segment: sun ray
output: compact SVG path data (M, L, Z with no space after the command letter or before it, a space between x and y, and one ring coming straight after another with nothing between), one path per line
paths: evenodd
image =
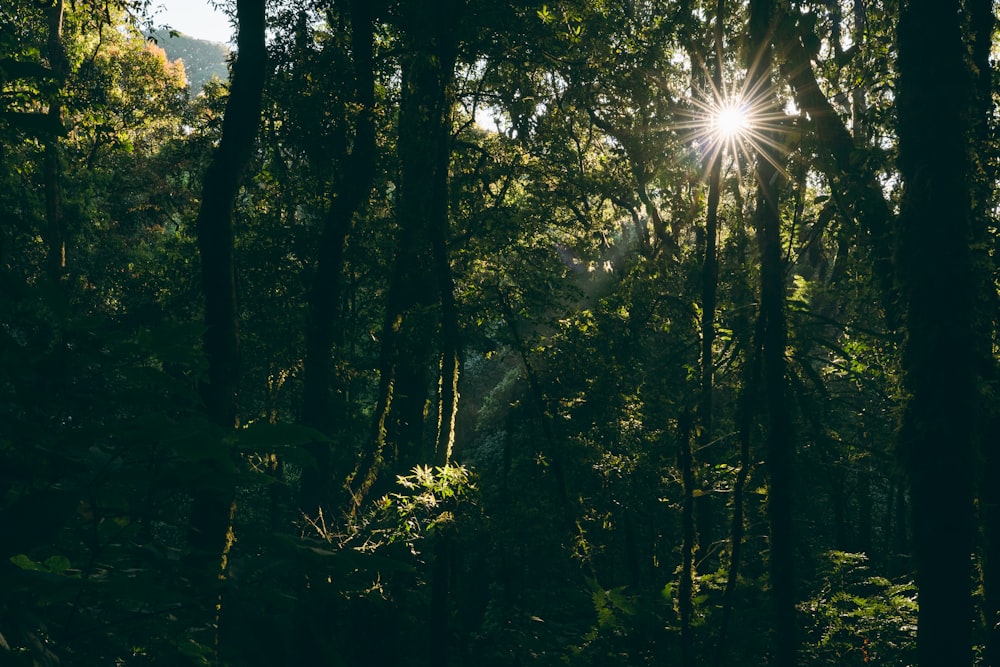
M787 149L781 138L788 130L788 116L783 110L776 108L769 80L765 77L746 76L741 84L732 86L723 82L716 85L702 62L708 88L695 91L690 100L690 107L679 113L679 119L672 124L673 129L687 135L707 166L726 155L730 155L738 174L742 177L741 163L748 165L757 157L765 159L783 175L789 177L780 157Z

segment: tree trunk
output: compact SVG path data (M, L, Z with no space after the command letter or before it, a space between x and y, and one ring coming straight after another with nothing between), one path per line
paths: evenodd
M461 349L457 306L454 295L454 284L448 250L445 224L435 228L432 241L435 263L435 271L441 302L440 359L437 433L434 458L437 466L443 467L450 463L454 445L459 396L458 390ZM436 537L431 586L432 602L430 617L430 667L447 667L450 639L448 602L450 577L457 545L449 530Z
M62 201L59 137L53 134L45 141L43 175L46 218L46 271L50 280L57 283L64 274L66 267L66 222L63 214ZM55 0L47 10L48 31L47 56L54 78L60 82L60 89L53 94L47 114L53 126L60 126L62 122L62 89L68 73L68 64L63 41L64 0Z
M679 419L678 429L679 459L678 464L681 470L683 489L683 496L681 514L682 544L682 560L678 588L678 603L680 618L681 650L681 663L683 667L691 667L695 664L692 631L693 601L694 552L696 547L696 533L694 517L694 477L692 461L692 416L686 409Z
M791 667L796 664L797 642L796 638L793 512L793 472L794 446L786 394L786 372L785 269L781 254L780 222L776 184L779 175L773 162L781 157L759 155L757 161L757 198L754 220L761 256L761 288L760 301L762 366L768 416L767 425L768 514L770 525L770 580L773 598L774 630L773 664L779 667ZM748 66L751 90L765 89L766 83L760 85L771 75L772 59L770 42L776 21L772 0L751 0L748 33L752 59ZM759 150L772 151L771 146L765 145ZM768 96L767 104L773 104L773 94Z
M734 609L739 573L742 566L743 540L745 532L745 492L751 470L751 452L758 411L761 371L760 329L762 322L758 313L755 324L751 324L750 311L757 300L752 288L740 280L738 289L732 296L736 305L733 334L742 344L744 352L739 395L736 408L736 426L739 445L739 471L733 488L729 566L723 597L723 606L714 661L715 667L725 664L728 650L728 634ZM734 224L732 230L732 241L739 264L746 265L749 241L746 231L746 222L742 213L744 207L738 182L732 191L736 200Z
M238 50L230 93L225 109L221 139L204 176L201 205L197 220L198 244L201 257L203 288L205 299L205 326L204 347L209 364L208 381L201 389L210 416L221 426L232 427L236 417L236 390L239 374L239 338L234 256L233 214L235 199L252 156L260 118L262 93L266 76L267 56L264 38L264 0L240 0L237 5L239 21Z
M423 448L423 430L432 355L443 288L440 245L448 238L448 168L450 153L452 86L457 45L456 20L462 5L458 0L431 0L404 4L399 20L404 33L398 148L401 170L397 210L398 230L396 254L389 287L381 345L379 398L376 409L374 443L355 469L355 504L367 493L384 467L393 466L404 469L433 459L433 451Z
M436 465L443 466L450 462L455 442L459 395L458 391L461 359L461 346L457 307L454 296L454 284L446 245L441 238L435 245L435 255L442 310L440 341L441 346L438 405L438 419L435 458Z
M334 381L331 357L335 343L338 320L340 316L345 244L353 224L354 215L365 202L371 190L375 174L376 142L374 114L375 96L372 19L368 0L351 0L351 47L355 83L354 100L359 105L351 153L340 157L342 164L325 219L317 253L316 273L310 294L304 365L303 422L327 435L334 435L339 429L344 407L331 405ZM308 448L318 464L316 469L307 468L303 473L300 507L307 512L330 501L340 469L333 461L329 443L314 442Z
M850 551L850 538L848 532L847 518L848 508L845 477L845 466L840 462L835 461L827 464L831 467L829 478L830 486L830 500L834 529L834 549L845 551Z
M997 200L993 192L997 176L993 90L993 69L990 58L996 21L991 0L967 0L965 10L972 30L970 50L975 81L975 102L972 122L974 145L973 156L976 161L974 224L975 254L982 293L989 299L980 305L983 310L978 319L979 348L984 384L982 407L986 422L981 441L983 470L996 471L1000 465L1000 446L995 437L1000 432L1000 412L994 399L1000 380L1000 369L990 350L990 341L995 338L1000 317L1000 300L989 279L991 269L995 274L997 257L995 252L992 266L988 250L1000 237L991 238L990 231L997 224L992 212ZM978 480L980 517L982 529L981 566L983 589L982 613L985 630L985 656L987 665L1000 665L1000 487L990 474L982 474Z
M709 169L709 189L705 225L705 246L702 267L700 376L700 391L697 409L697 441L702 448L713 440L713 412L715 317L718 277L717 243L722 161L725 155L721 152L713 152ZM693 583L698 533L694 519L695 501L694 491L696 483L691 439L690 416L686 414L682 417L680 462L684 491L682 510L682 566L679 590L681 625L681 642L682 664L688 667L695 664L694 645L691 631ZM722 66L724 0L718 0L714 28L714 50L717 55L713 76L713 90L722 90ZM710 523L705 520L710 510L704 498L699 516L705 524Z
M899 479L896 483L893 501L893 529L891 537L891 552L895 555L910 554L909 516L906 492L906 485L905 480Z
M716 338L716 314L718 283L718 266L719 208L721 196L721 184L722 162L725 156L721 151L712 155L708 176L708 193L705 226L705 244L702 267L701 312L700 384L697 411L697 444L701 450L713 443L715 437L714 418L714 346ZM702 544L713 544L715 537L714 496L706 493L695 500L695 508L698 537ZM722 90L722 74L723 66L725 1L719 0L716 5L714 48L718 58L712 73L714 90Z
M430 667L445 667L448 663L450 636L448 617L449 578L451 573L452 553L456 541L449 535L439 535L434 538L431 571L431 595L430 612L428 616L428 663Z
M747 334L747 339L742 380L737 410L737 424L739 443L739 469L733 490L733 510L730 534L730 550L729 567L723 597L723 606L714 665L718 667L724 664L727 650L728 631L735 605L735 598L742 558L743 539L745 532L745 519L744 496L750 472L755 410L755 396L758 390L762 358L759 344L761 337L759 333L761 322L758 317L758 333L751 338ZM741 329L749 335L749 326L745 324Z
M900 169L904 183L897 253L905 320L905 336L902 356L904 403L899 436L909 475L919 600L917 657L920 667L972 665L971 555L973 544L972 459L977 420L975 308L976 288L972 257L972 204L969 185L969 105L972 100L971 78L966 67L959 0L912 0L902 6L898 30L899 47L897 101Z
M706 239L702 270L701 357L701 382L698 415L701 428L699 442L703 447L713 440L713 413L714 367L713 350L715 338L715 314L717 298L718 270L717 250L718 228L718 209L720 197L720 188L722 155L717 155L713 160L709 176L709 190L706 219Z
M419 463L433 461L443 465L450 459L457 407L459 358L458 323L448 251L449 223L448 193L454 72L458 43L458 24L465 0L427 0L402 4L399 19L403 34L398 149L401 171L397 206L398 238L382 333L379 397L376 409L374 441L359 463L351 481L360 476L353 492L355 508L368 493L384 467L407 469ZM431 579L431 605L428 616L428 665L442 667L448 663L448 576L451 566L451 539L441 535L434 545ZM424 426L435 332L439 332L440 367L437 435L431 448L424 447Z
M236 422L236 393L239 369L239 335L234 263L233 211L235 199L252 156L260 117L262 93L267 70L264 0L238 0L237 7L239 24L238 51L230 94L223 119L222 137L204 177L202 201L197 220L198 243L201 256L206 328L203 343L208 363L208 380L202 387L202 396L211 419L223 429L232 429ZM228 545L233 486L217 469L204 470L194 488L188 542L207 568L216 563ZM208 581L217 579L218 572L204 573Z
M873 478L870 457L866 457L859 462L859 469L857 474L858 522L858 531L854 550L866 554L870 558L874 558L872 533L873 535Z

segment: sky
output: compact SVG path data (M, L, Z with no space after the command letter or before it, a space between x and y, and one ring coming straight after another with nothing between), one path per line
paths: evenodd
M165 24L191 37L226 43L230 42L232 30L228 19L223 12L214 9L210 0L153 0L150 11L154 13L154 25L160 26Z

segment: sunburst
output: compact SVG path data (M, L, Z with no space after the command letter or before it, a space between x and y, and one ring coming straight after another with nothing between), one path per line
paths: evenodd
M732 156L739 171L741 162L749 164L755 156L762 156L784 174L785 168L776 160L785 149L776 138L786 130L787 114L775 106L773 95L766 77L757 77L757 83L752 83L752 77L748 77L743 84L733 87L711 84L707 90L698 91L692 96L690 109L680 113L681 120L672 126L678 131L690 133L690 137L708 159L709 166L726 154Z
M746 106L738 99L731 99L722 103L709 119L710 124L709 131L716 135L718 139L723 142L734 140L750 129L751 125Z

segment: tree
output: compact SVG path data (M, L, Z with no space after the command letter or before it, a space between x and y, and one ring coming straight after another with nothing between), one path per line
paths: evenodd
M49 278L56 282L61 278L66 267L66 241L67 232L63 209L62 185L60 181L60 151L58 145L58 137L50 137L45 145L44 164L44 185L46 209L46 217L47 265ZM63 42L63 27L65 7L63 0L56 0L45 11L48 30L47 47L46 51L48 65L57 80L65 80L69 72L69 66ZM48 116L53 126L62 124L63 105L58 92L49 104Z
M350 72L347 85L352 88L350 99L344 101L345 106L357 106L352 137L332 142L337 146L350 147L349 152L334 156L334 177L319 243L315 275L310 296L309 319L306 329L306 352L304 361L303 422L330 436L343 428L343 407L331 405L331 396L334 386L331 358L335 341L339 341L338 352L342 352L343 336L336 333L341 306L345 245L358 211L367 200L372 188L376 168L375 81L371 8L368 3L357 0L349 4L350 30ZM319 469L304 471L302 507L308 511L317 506L333 501L330 492L332 478L345 472L331 463L327 444L317 444L313 449Z
M980 377L979 396L983 402L980 439L981 455L984 470L994 470L1000 456L1000 448L991 442L991 435L1000 429L1000 412L990 397L994 395L1000 375L1000 365L991 349L990 340L995 339L1000 313L1000 296L990 280L996 259L990 260L988 247L995 246L995 238L991 241L991 229L995 229L995 212L997 171L994 165L996 152L996 127L994 93L994 73L989 54L992 48L996 21L993 4L979 0L965 3L968 20L969 63L974 80L975 93L970 116L972 141L973 197L973 232L972 259L978 282L976 290L980 296L975 303ZM988 480L988 475L981 474L976 477L978 510L982 526L982 541L980 549L983 590L982 615L986 632L985 655L987 664L1000 664L1000 534L1000 498L997 487Z
M267 72L267 54L265 40L265 10L263 0L240 0L237 5L238 26L237 55L219 143L204 177L197 227L205 305L204 351L208 361L207 381L202 385L202 394L209 417L219 428L223 438L238 422L236 396L239 367L239 322L234 254L233 208L243 177L252 157L260 119L262 94ZM220 458L206 452L206 464L195 483L189 530L189 541L194 553L195 580L203 589L207 601L214 603L218 577L214 566L232 545L231 528L234 491L230 466L218 467ZM216 447L225 447L221 439Z
M769 567L774 609L774 661L780 667L791 667L797 663L797 647L795 609L796 598L793 517L793 478L794 444L789 409L787 405L785 291L784 267L781 255L781 237L778 189L776 185L780 175L770 146L763 146L756 164L757 197L753 222L760 246L761 272L759 326L763 377L768 417L767 432L768 514L770 522L770 548ZM749 43L748 76L752 82L749 89L756 90L770 77L773 60L769 37L782 19L772 0L755 0L750 3L748 25ZM773 94L764 98L764 105L774 105Z
M402 84L398 142L400 173L396 251L387 297L381 344L379 401L375 414L374 444L358 464L357 500L364 496L382 468L436 458L446 462L448 442L453 428L458 367L457 326L450 263L447 248L449 232L448 205L448 166L450 155L452 91L462 13L466 4L461 1L450 0L443 2L402 2L398 19L405 47L401 67ZM442 396L441 411L444 437L429 451L423 446L425 402L429 385L428 373L435 332L440 325Z
M969 142L972 83L966 62L959 2L912 2L901 7L898 31L899 49L898 103L900 170L904 183L897 251L902 298L905 310L905 334L902 359L905 400L898 438L910 477L919 608L917 658L920 665L972 665L972 603L970 586L973 537L972 466L977 439L976 278L971 245L974 237L972 203L967 177L970 173Z
M184 92L183 66L143 39L128 11L79 1L63 5L64 78L49 67L50 3L0 7L0 413L0 662L254 665L412 662L416 666L743 664L966 664L995 650L997 495L992 489L997 294L992 249L996 246L991 2L983 2L632 0L628 2L467 3L463 0L285 2L265 10L260 0L240 0L240 41L231 84L213 81L194 99ZM45 186L54 145L67 265L51 249Z

